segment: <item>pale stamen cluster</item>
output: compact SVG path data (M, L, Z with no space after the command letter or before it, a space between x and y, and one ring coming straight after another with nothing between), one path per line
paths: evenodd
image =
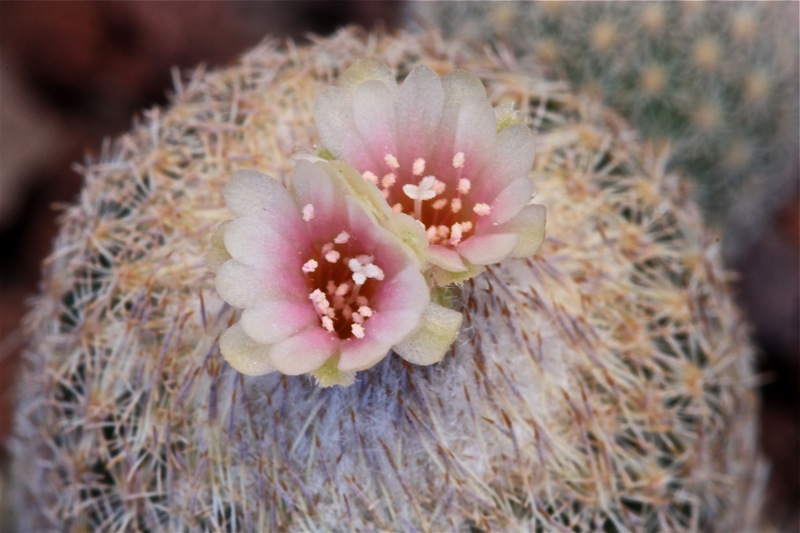
M385 154L384 161L388 171L381 177L370 171L365 171L361 176L366 180L376 184L395 212L404 212L412 216L424 225L430 244L455 246L470 235L474 228L474 215L487 217L491 212L491 205L476 201L470 195L472 191L471 180L462 176L465 163L465 156L463 152L458 152L452 157L450 175L426 174L427 161L423 158L416 158L411 165L408 180L400 172L401 166L396 156L389 153ZM401 181L403 187L394 187Z
M343 230L332 241L325 244L319 249L319 257L307 260L301 268L313 288L308 297L313 303L322 327L328 332L335 333L341 338L354 337L360 339L366 335L365 325L368 320L375 312L370 306L370 295L374 294L375 285L365 286L370 279L380 283L384 278L384 271L374 263L374 257L366 254L352 255L349 244L352 236ZM313 213L313 206L308 204L308 211Z

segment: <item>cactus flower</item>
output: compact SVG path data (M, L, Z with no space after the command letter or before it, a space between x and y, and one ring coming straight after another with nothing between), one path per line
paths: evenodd
M375 223L358 201L344 194L341 185L327 175L323 163L298 162L289 191L277 181L255 171L236 172L224 191L226 204L237 218L224 226L221 242L225 249L208 255L227 258L217 269L216 287L222 298L234 307L242 308L241 320L230 327L220 338L220 350L230 365L246 375L261 375L277 370L287 375L313 374L323 386L353 383L355 372L376 365L395 344L399 353L418 365L438 362L454 340L462 315L430 302L430 290L420 270L418 260L401 241ZM439 329L420 327L423 314L438 317Z
M517 124L498 126L498 119L481 82L465 71L454 71L441 78L425 66L415 67L399 87L389 68L375 60L362 60L342 75L339 86L326 88L317 96L315 118L322 143L331 154L357 169L362 179L378 190L385 200L386 209L411 216L423 224L426 242L425 259L446 273L443 282L463 279L481 271L484 265L496 263L507 257L523 257L533 254L544 239L545 207L531 204L533 185L528 176L534 157L532 134L526 126Z

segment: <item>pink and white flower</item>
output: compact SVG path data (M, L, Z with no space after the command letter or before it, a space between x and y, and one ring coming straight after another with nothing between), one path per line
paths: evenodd
M481 271L483 265L496 263L507 257L524 257L534 253L544 238L545 212L544 206L531 204L533 185L528 176L534 157L532 134L525 125L514 124L499 128L497 116L480 81L465 71L455 71L441 78L425 66L415 67L399 87L390 69L376 60L363 60L342 74L339 86L325 88L316 100L315 117L322 143L334 156L357 169L363 181L380 191L390 211L411 216L422 223L427 241L425 259L449 274L444 281L462 279Z
M378 225L356 199L348 196L342 183L328 175L327 163L298 162L289 191L272 178L254 171L238 171L225 189L225 202L236 218L224 226L221 242L225 249L208 255L227 259L217 269L216 287L222 298L235 307L242 308L241 320L230 327L219 340L222 354L235 369L247 375L260 375L276 370L289 375L312 373L322 385L351 384L356 371L367 369L383 359L392 348L416 364L430 364L439 361L454 340L462 315L430 303L430 292L415 255L397 238ZM421 327L422 316L440 313L443 326L433 335L428 327Z

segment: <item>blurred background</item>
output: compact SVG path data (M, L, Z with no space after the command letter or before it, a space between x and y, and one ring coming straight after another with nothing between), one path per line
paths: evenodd
M767 500L775 520L790 530L800 530L800 225L798 182L798 2L732 2L708 4L605 3L431 2L346 1L224 2L17 2L0 0L0 355L0 443L10 436L14 375L24 338L18 327L26 311L26 299L36 293L41 261L49 254L57 231L58 205L75 201L82 179L72 166L98 155L103 142L129 130L138 113L147 108L166 105L174 75L205 64L206 68L224 67L264 38L303 40L308 32L325 35L346 24L392 29L434 27L477 47L505 43L515 54L533 56L550 67L552 75L570 80L576 89L619 110L644 134L644 142L671 146L678 155L671 162L692 181L710 224L722 231L727 265L741 274L736 289L741 306L753 325L753 338L760 351L759 368L763 376L762 445L774 465ZM0 464L9 460L5 448L0 445Z

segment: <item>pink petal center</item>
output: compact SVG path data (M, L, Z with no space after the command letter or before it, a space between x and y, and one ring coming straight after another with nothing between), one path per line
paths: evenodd
M453 248L473 234L478 220L491 213L491 206L478 196L469 177L470 160L463 152L456 152L447 164L436 167L420 156L407 161L400 160L393 154L385 154L384 165L380 168L368 169L363 172L364 179L375 183L380 189L393 211L409 214L421 222L425 227L430 244Z
M353 338L363 338L367 333L369 320L376 314L372 301L377 289L384 278L384 271L374 262L374 257L357 248L357 240L347 231L340 231L334 238L327 242L313 246L304 263L302 269L309 292L308 297L318 316L320 327L342 340Z

